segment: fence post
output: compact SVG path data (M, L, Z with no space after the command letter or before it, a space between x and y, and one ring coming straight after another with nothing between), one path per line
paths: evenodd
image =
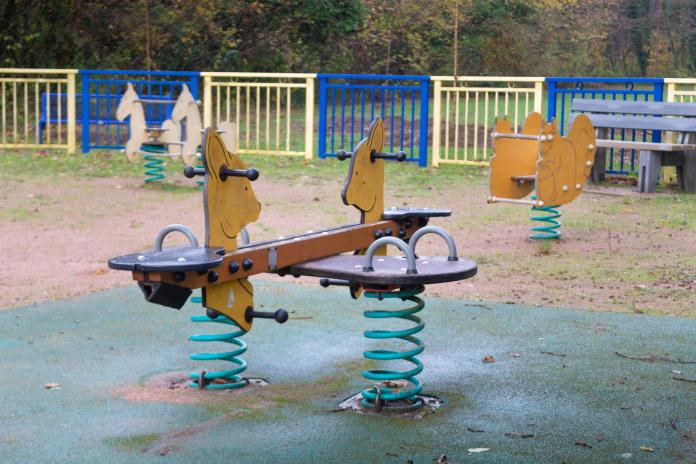
M429 93L430 77L428 76L421 81L420 116L420 129L419 152L419 159L418 163L420 167L427 167L427 154L428 138L429 116Z
M547 80L547 100L548 98L547 105L547 120L550 121L556 117L556 82Z
M675 100L675 94L676 84L673 82L669 82L667 85L667 102L674 102Z
M89 153L90 149L90 116L89 112L90 108L90 77L88 73L80 71L82 84L81 92L82 96L81 107L82 105L82 153Z
M534 87L534 111L540 113L542 112L543 92L543 80L541 81L536 81Z
M193 76L190 77L189 84L190 90L195 100L198 100L199 97L198 90L200 74L199 72L197 75Z
M654 83L654 90L653 95L654 101L659 102L664 101L664 78L659 81ZM652 141L658 143L662 141L662 131L653 131L652 137Z
M432 163L432 167L438 167L440 159L441 127L441 86L442 84L440 80L434 80L434 90L433 125Z
M314 115L314 84L315 78L306 78L306 100L305 105L306 109L305 124L305 159L311 160L313 155L313 137Z
M317 74L319 82L319 111L318 118L319 116L318 135L318 157L321 159L325 159L326 155L326 85L327 84L326 79Z
M204 76L203 99L203 122L204 128L212 127L212 78L209 76Z
M67 143L68 147L67 150L68 154L76 154L76 75L76 71L72 71L68 73L67 96Z

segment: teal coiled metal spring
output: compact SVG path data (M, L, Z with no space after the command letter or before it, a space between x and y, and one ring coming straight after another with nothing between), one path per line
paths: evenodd
M366 338L379 340L392 339L400 339L416 346L412 349L405 351L379 350L370 350L363 353L364 357L371 360L386 361L405 361L413 365L412 369L404 371L389 369L370 369L363 371L363 375L366 379L379 382L378 386L362 391L362 406L378 410L382 408L400 410L415 409L423 405L423 401L416 396L422 391L422 384L416 377L423 369L423 363L415 357L424 351L425 344L414 335L424 330L425 323L415 314L424 309L425 303L417 295L423 292L423 286L414 289L386 292L365 291L364 296L368 298L383 299L393 299L397 298L415 303L412 307L398 310L369 310L364 312L365 318L376 319L397 318L407 320L417 324L409 328L398 330L372 330L363 332ZM394 389L387 383L385 387L381 382L404 380L409 383L408 387ZM402 400L400 404L388 404Z
M195 353L190 355L191 360L202 361L210 361L221 360L230 362L238 366L231 369L216 371L206 371L194 372L189 375L191 381L189 387L204 389L236 389L248 385L248 380L239 375L247 369L247 362L238 357L247 351L247 344L238 338L247 333L240 328L230 319L221 314L214 319L207 316L195 316L191 317L192 322L206 322L227 324L240 329L230 333L212 334L195 334L190 336L190 341L201 342L224 342L234 344L237 348L230 351L217 353ZM190 300L198 304L202 301L201 297L197 296Z
M141 150L146 153L148 153L143 155L145 171L145 183L150 183L160 181L165 179L164 161L161 154L167 153L167 150L163 147L155 145L142 145Z
M541 206L543 207L532 206L531 209L533 213L531 219L532 221L541 222L542 224L531 228L532 233L529 238L542 240L557 239L561 236L560 228L562 223L558 220L561 216L558 206ZM536 200L536 196L532 196L532 200ZM537 213L543 213L543 215L533 215Z

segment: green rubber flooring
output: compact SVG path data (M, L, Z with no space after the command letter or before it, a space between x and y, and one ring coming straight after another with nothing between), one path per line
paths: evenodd
M189 316L202 313L194 303L179 311L145 303L136 286L92 294L81 298L0 312L0 462L143 463L155 462L304 463L432 463L444 454L448 463L482 462L499 463L696 463L696 383L687 381L696 377L696 356L696 320L467 302L427 297L422 316L427 325L421 336L427 347L422 355L424 392L444 399L444 407L420 419L377 416L337 410L338 402L372 384L361 377L363 350L377 346L362 337L363 330L407 325L362 318L362 309L379 307L379 302L351 300L344 288L321 289L288 282L256 281L256 309L272 310L283 306L292 314L285 326L261 319L244 338L250 346L244 357L249 365L246 375L264 378L271 384L242 393L212 393L189 389L170 389L165 379L168 373L188 371L201 364L187 358L192 351L219 351L225 347L187 341L191 333L217 332L224 325L192 323ZM492 356L496 362L483 363L484 356ZM476 453L468 451L477 447L489 450Z

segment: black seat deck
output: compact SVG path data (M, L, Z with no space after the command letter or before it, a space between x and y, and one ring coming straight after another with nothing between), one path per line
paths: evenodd
M109 260L108 264L111 269L146 272L173 272L196 271L206 271L222 264L225 248L191 247L178 247L176 248L167 248L161 251L152 251L119 256Z

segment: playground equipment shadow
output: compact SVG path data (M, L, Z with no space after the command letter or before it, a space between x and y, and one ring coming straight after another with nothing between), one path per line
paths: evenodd
M377 322L363 319L360 311L370 302L350 300L345 289L318 289L286 282L260 281L256 283L257 300L266 310L285 307L292 318L283 326L260 320L245 338L249 344L247 376L266 378L270 385L239 393L220 393L152 386L151 380L166 373L190 371L198 366L187 358L190 352L225 349L187 341L189 333L217 332L216 324L192 324L188 318L202 309L190 303L181 312L145 303L135 286L91 294L84 297L0 312L0 360L6 376L0 387L0 451L3 462L360 462L429 463L445 454L448 462L542 463L589 462L696 463L696 383L676 379L695 379L696 370L694 346L695 320L468 302L433 298L426 299L422 382L427 392L444 400L444 407L420 419L388 417L337 411L337 403L369 384L359 374L365 366L361 352L370 345L361 334ZM483 363L484 356L492 356L496 362Z

